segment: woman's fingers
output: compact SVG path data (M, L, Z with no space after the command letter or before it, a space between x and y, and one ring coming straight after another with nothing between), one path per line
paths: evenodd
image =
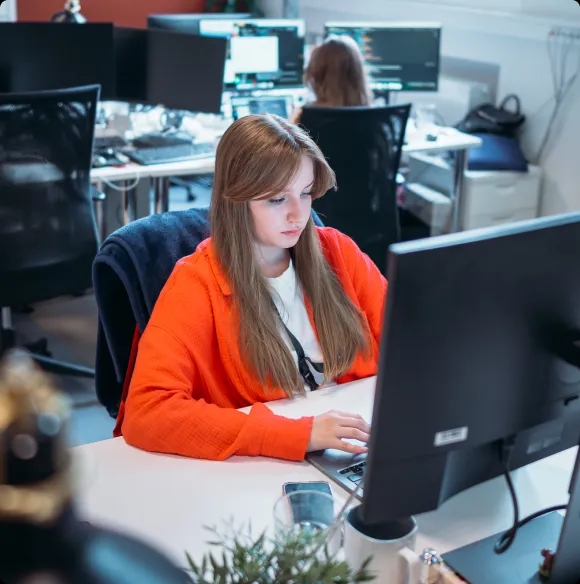
M366 433L370 433L370 425L361 417L346 416L340 419L340 426L347 428L355 428Z
M343 439L352 439L357 440L361 442L367 443L369 441L370 437L369 433L361 430L357 428L349 427L341 427L337 436L338 438Z
M369 450L366 446L358 445L343 441L344 440L338 440L333 444L332 448L348 453L355 454L360 454L365 453Z

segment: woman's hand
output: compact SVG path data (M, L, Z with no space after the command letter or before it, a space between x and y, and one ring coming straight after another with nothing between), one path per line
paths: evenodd
M346 441L343 439L353 439L361 442L366 445L369 439L370 425L359 415L336 411L330 411L326 413L315 417L314 419L307 451L314 451L326 449L335 449L354 454L358 454L367 452L367 447L362 445L356 445Z

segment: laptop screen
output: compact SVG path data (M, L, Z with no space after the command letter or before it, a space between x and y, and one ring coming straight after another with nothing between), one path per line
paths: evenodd
M262 96L258 97L232 97L231 102L233 119L236 120L247 115L254 114L260 114L271 113L287 119L290 115L293 104L292 98L288 96Z

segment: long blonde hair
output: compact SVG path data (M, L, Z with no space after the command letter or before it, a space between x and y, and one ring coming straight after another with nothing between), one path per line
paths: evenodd
M211 210L211 225L212 241L218 260L230 283L239 317L239 340L240 352L247 365L264 385L284 390L288 396L304 393L304 384L292 356L279 331L279 318L274 307L269 287L261 273L254 255L254 227L249 205L249 200L270 198L282 192L297 173L303 156L310 157L314 166L313 200L336 186L334 174L318 147L306 132L282 118L272 115L250 115L240 119L230 126L221 139L217 151ZM334 272L323 254L316 229L311 217L293 250L294 267L305 297L310 300L323 357L325 379L336 379L350 368L357 354L369 355L370 345L368 325L363 315L347 296Z
M315 96L317 105L338 107L367 106L372 104L373 96L361 51L355 41L347 36L336 36L332 35L313 50L304 77L305 84L311 89Z

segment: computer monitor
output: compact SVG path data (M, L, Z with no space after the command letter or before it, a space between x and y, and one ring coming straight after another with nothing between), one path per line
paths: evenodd
M221 20L225 19L229 20L233 19L238 20L249 18L253 15L249 13L187 13L183 14L153 14L148 16L147 23L147 27L151 29L160 29L193 34L200 34L199 29L199 24L200 20Z
M235 96L231 98L232 116L234 121L251 114L274 114L284 118L288 118L293 108L293 98L290 96Z
M227 88L239 90L248 90L271 89L283 87L300 87L303 83L305 24L304 20L278 19L248 19L244 20L228 19L202 19L199 24L200 35L228 38L228 52L225 71L224 83Z
M115 99L124 102L147 103L147 64L149 31L143 29L133 28L115 27L114 34L115 80Z
M211 38L184 33L156 30L148 30L148 54L147 103L163 104L166 108L218 114L221 112L224 73L227 44L227 40L220 38Z
M578 261L580 246L580 212L486 229L391 245L387 276L389 282L371 434L365 472L361 518L371 524L434 510L452 495L477 484L579 444L580 430L580 271ZM533 520L519 531L513 546L499 561L489 541L448 555L447 560L467 581L517 584L534 582L541 547L558 549L552 583L567 584L580 580L580 480L574 480L564 527L558 512ZM513 566L509 577L503 578L504 567Z
M425 22L328 22L325 26L325 35L348 35L356 41L362 51L371 80L373 89L384 91L437 91L438 86L440 63L441 24Z
M97 84L101 84L101 100L114 99L115 79L113 64L113 25L106 23L86 23L82 25L56 23L19 22L15 23L0 23L0 92L11 92L16 93L34 91L59 89Z

